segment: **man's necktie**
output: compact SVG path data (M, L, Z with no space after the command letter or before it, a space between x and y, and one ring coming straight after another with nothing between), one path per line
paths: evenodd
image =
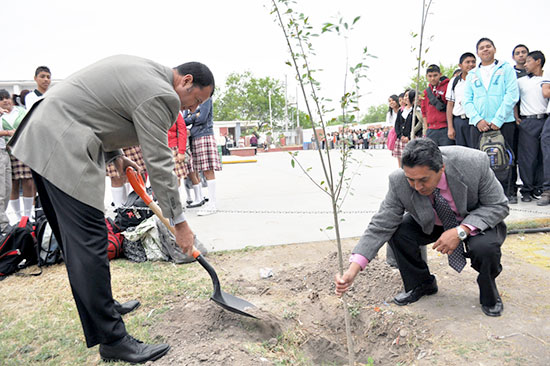
M433 206L438 216L442 223L445 231L446 230L457 227L459 224L454 213L446 199L441 194L439 188L436 188L433 193L434 197L434 202ZM460 273L465 266L466 262L463 244L461 240L457 248L452 253L448 255L449 266Z

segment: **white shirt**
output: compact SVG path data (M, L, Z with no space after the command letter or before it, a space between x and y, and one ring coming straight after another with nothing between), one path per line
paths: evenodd
M550 73L543 75L543 79L542 84L550 84ZM546 112L550 114L550 103L549 101Z
M496 65L496 63L495 62L490 65L485 66L480 64L479 69L480 67L480 73L483 85L484 85L485 89L489 90L490 81Z
M25 108L29 111L36 102L44 97L44 95L40 96L37 95L34 90L32 92L28 93L25 97Z
M452 89L456 77L453 77L448 84L446 95L446 100L454 102L453 110L452 112L454 116L460 116L466 113L465 112L462 103L464 96L465 81L459 74L459 80L454 89L454 92Z
M518 86L520 94L520 116L536 115L546 113L548 106L548 99L543 97L542 92L543 76L525 76L518 79Z
M395 124L396 119L397 115L397 112L394 112L390 114L390 113L388 110L386 117L386 123L389 125L394 126Z

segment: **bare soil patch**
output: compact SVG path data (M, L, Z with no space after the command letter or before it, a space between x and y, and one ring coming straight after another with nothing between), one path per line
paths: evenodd
M548 365L550 361L550 320L549 268L527 259L532 253L517 236L512 236L505 244L503 260L504 270L497 283L505 304L505 314L499 318L489 318L482 314L479 305L475 271L468 267L460 276L447 266L446 258L430 251L429 264L439 283L440 293L405 307L399 307L391 303L391 298L403 288L399 272L385 264L383 256L374 260L358 278L348 296L357 360L366 365L371 358L378 365L456 365L471 362L476 365ZM174 302L161 323L153 327L152 333L172 344L172 351L154 365L341 365L347 362L347 353L342 303L334 294L333 278L338 269L333 243L308 243L217 255L209 259L220 275L223 289L256 304L259 319L246 318L226 311L209 301L188 300ZM550 246L550 235L535 234L536 245ZM259 277L259 268L271 267L275 275L267 280ZM348 250L354 245L354 239L345 242Z

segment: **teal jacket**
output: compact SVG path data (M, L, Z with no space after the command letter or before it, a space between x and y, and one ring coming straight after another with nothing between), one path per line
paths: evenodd
M515 122L514 111L514 107L519 99L519 93L516 74L513 68L506 61L502 62L498 62L492 74L489 89L486 89L482 81L479 67L469 72L466 81L463 104L466 114L469 118L469 123L475 126L479 121L483 119L490 123L494 124L500 128L504 123L511 122Z

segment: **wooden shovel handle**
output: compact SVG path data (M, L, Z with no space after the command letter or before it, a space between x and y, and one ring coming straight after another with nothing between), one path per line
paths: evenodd
M168 219L164 217L160 208L157 203L153 201L152 197L147 193L144 182L141 176L136 171L133 167L126 167L126 174L129 182L135 191L144 201L153 212L163 223L172 233L175 238L176 234L175 229L170 223ZM192 251L192 255L196 260L201 254L201 252L193 246Z

